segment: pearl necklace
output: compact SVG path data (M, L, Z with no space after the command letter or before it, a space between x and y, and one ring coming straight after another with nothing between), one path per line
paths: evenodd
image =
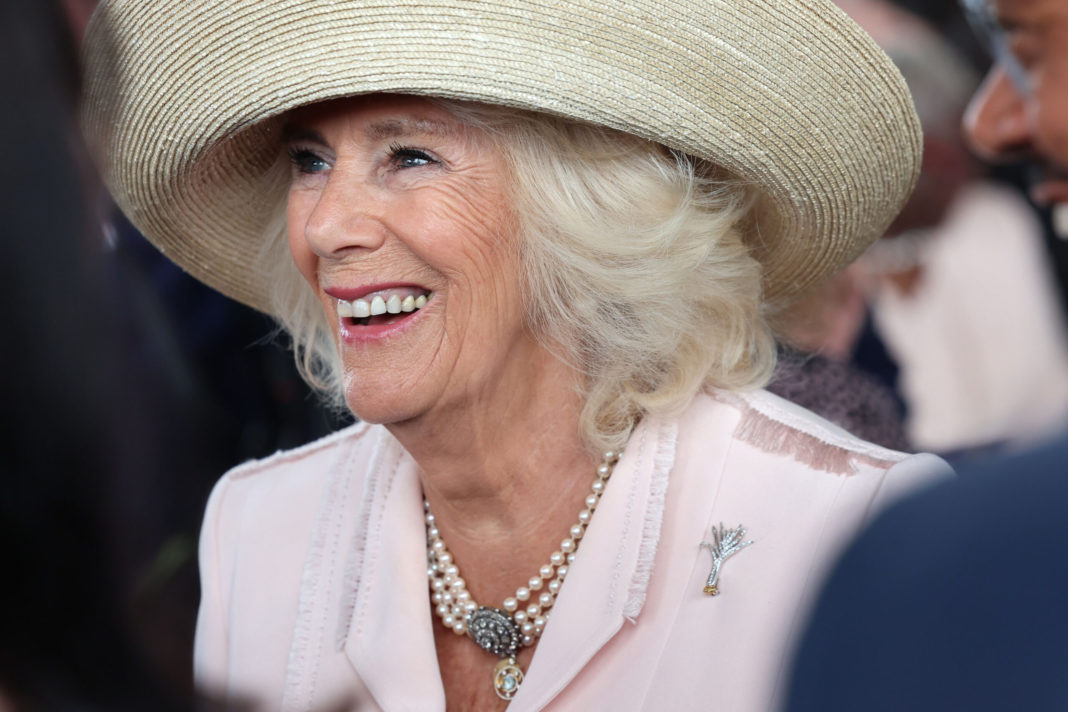
M504 600L499 608L481 606L473 600L454 560L441 537L428 502L424 499L425 519L427 530L428 575L432 602L436 613L445 625L458 635L467 634L483 649L503 658L495 666L493 676L494 688L500 698L511 701L523 680L523 672L515 659L519 648L533 645L546 627L549 614L565 578L619 455L611 451L605 453L585 505L560 547L527 583L517 589L515 595Z

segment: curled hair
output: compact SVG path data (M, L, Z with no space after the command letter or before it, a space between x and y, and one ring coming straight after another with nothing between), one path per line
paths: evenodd
M775 367L775 344L762 312L761 268L743 243L743 227L755 196L754 189L706 164L652 142L611 129L530 112L441 100L441 104L475 133L494 142L508 161L520 237L518 246L529 326L545 346L584 376L581 430L588 444L595 449L621 449L635 423L645 414L677 414L702 387L738 390L763 386ZM278 288L275 312L293 339L298 366L311 384L341 402L340 361L322 309L280 247L285 250L284 221L279 222L265 246L264 259Z

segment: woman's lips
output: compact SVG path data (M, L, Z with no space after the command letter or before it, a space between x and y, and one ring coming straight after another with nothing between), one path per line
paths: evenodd
M390 282L386 283L367 284L354 287L328 287L323 290L326 294L339 300L353 301L359 299L370 299L376 294L387 294L395 292L401 294L410 293L416 295L422 294L427 295L433 291L416 283L406 282Z
M377 285L371 288L339 289L329 289L325 292L335 297L340 337L343 342L352 344L381 339L407 329L423 307L433 298L433 292L421 287L409 285L387 286ZM349 295L359 294L355 299Z

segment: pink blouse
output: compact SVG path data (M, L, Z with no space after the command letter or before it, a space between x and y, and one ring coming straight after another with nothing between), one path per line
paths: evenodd
M680 418L647 418L636 428L597 508L511 710L719 710L766 712L774 707L797 630L832 558L866 519L905 490L951 473L946 463L930 455L905 456L858 440L808 412L767 393L699 395ZM220 480L208 504L200 546L202 600L197 629L195 667L198 683L207 691L267 710L345 709L434 712L446 709L432 633L421 491L415 462L383 427L358 424L315 443L236 468ZM699 543L719 524L745 526L754 543L723 563L716 597L702 592L713 558Z

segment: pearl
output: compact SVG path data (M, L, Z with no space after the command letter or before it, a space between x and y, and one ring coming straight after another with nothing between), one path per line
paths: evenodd
M449 613L442 618L443 622L446 627L453 627L455 624L455 618L453 614Z
M554 596L558 594L561 587L561 583L560 579L554 579L548 583L547 587L549 592L553 594Z
M618 459L619 455L616 451L606 451L603 456L603 458L606 462L613 463Z
M452 555L448 551L444 551L438 555L438 563L443 566L446 566L452 563Z
M555 574L555 568L551 565L543 565L539 570L539 574L540 578L548 580L552 578Z
M564 562L564 553L557 551L551 554L550 558L551 566L556 567L562 565Z
M533 622L536 631L539 633L544 629L547 624L547 617L543 615L536 618Z
M518 604L517 599L513 597L505 598L502 604L502 608L507 612L511 613L516 611Z
M578 517L580 524L588 524L592 516L592 510L586 509L579 513Z
M573 552L575 548L575 543L573 539L569 538L562 541L560 546L560 550L566 553Z
M465 581L461 577L457 576L453 580L451 584L451 588L455 590L460 589L465 589Z
M455 577L459 575L458 567L454 564L449 564L451 565L446 566L444 570L446 577Z
M477 610L478 606L475 602L471 601L467 601L463 606L464 610L469 614Z
M603 479L606 478L610 475L612 470L611 465L603 464L597 468L597 475Z
M592 489L594 493L599 495L603 493L605 488L605 482L599 479L594 481L592 485Z
M595 508L598 500L597 494L591 494L586 497L585 502L586 507L590 509Z
M436 591L431 595L432 603L437 604L442 602L442 596L441 592Z
M526 612L522 610L517 610L513 616L513 620L520 625L527 620L527 616Z
M530 596L530 592L528 588L524 587L520 587L516 592L516 598L520 601L527 601Z
M456 601L462 604L470 599L471 595L465 588L454 593L454 597Z
M436 610L440 616L444 616L449 613L450 607L443 603L437 606Z
M533 634L535 627L532 623L528 621L522 624L521 631L524 636L529 636Z
M435 524L436 520L434 515L428 511L425 517L426 524L431 527ZM424 504L429 511L429 504L428 502Z
M568 572L570 568L566 564L557 568L557 578L562 581Z
M441 602L447 604L451 604L453 600L452 594L447 591L441 594Z
M528 647L534 644L535 640L533 636L523 636L521 641L523 646Z
M462 620L456 622L453 627L454 632L461 635L466 633L466 625Z
M431 582L431 586L433 590L438 591L442 591L445 587L445 583L442 579L438 578L434 578Z
M528 587L531 591L535 591L539 590L542 586L542 579L540 576L536 576L530 578L528 582Z
M549 592L545 592L540 595L538 601L541 608L548 608L552 606L554 602L554 594Z
M567 557L567 561L569 565L570 564L574 562L575 558L575 554L573 553L569 553Z
M570 533L572 539L578 539L582 537L584 533L585 528L580 524L576 524L571 526Z
M431 546L436 554L440 555L440 551L441 552L445 550L445 546L443 540L437 539L433 541Z
M541 610L539 604L532 604L527 607L526 611L528 618L534 618L541 615Z

